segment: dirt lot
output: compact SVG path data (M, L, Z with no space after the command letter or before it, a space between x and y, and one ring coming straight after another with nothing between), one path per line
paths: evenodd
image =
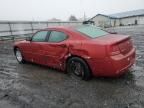
M12 42L0 42L0 108L70 108L127 108L144 108L144 50L144 27L140 29L136 27L134 28L122 28L108 29L119 33L131 35L134 40L137 50L137 57L136 66L131 69L129 73L120 78L115 79L109 78L94 78L88 82L80 80L75 77L61 72L56 70L50 69L47 67L37 65L28 63L29 64L18 64L14 56L12 48Z

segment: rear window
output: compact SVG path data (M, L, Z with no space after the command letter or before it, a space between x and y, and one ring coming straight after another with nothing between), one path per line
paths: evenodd
M80 32L80 33L84 34L89 37L92 38L94 38L102 36L109 34L109 33L97 27L88 25L84 25L86 26L82 26L76 27L76 31Z

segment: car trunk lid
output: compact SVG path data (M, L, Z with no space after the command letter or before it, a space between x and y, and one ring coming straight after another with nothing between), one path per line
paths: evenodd
M125 55L126 54L132 49L133 45L131 44L133 44L131 39L130 36L126 35L121 35L113 34L109 34L102 37L96 38L93 40L104 44L109 46L109 49L111 53L111 55L115 55L120 53Z

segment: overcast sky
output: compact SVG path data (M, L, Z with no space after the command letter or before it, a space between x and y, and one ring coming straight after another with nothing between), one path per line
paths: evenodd
M144 0L0 0L0 20L47 20L53 18L57 18L63 20L67 20L70 15L74 15L78 18L80 18L84 16L84 11L87 17L92 17L97 14L99 13L106 14L110 14L120 12L133 10L140 9L144 9Z

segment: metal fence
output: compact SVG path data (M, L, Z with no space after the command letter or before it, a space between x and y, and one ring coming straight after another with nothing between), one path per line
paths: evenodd
M24 38L32 34L38 30L41 29L46 28L50 26L55 26L60 25L58 26L65 25L80 25L83 23L81 22L53 22L39 21L41 22L37 21L0 21L0 40L11 39L20 38Z
M132 34L134 30L136 34L137 33L138 34L139 33L143 34L141 33L144 33L144 25L134 25L132 26L124 26L116 27L106 28L107 31L116 32L123 33L127 32L125 33L131 33L132 31Z

